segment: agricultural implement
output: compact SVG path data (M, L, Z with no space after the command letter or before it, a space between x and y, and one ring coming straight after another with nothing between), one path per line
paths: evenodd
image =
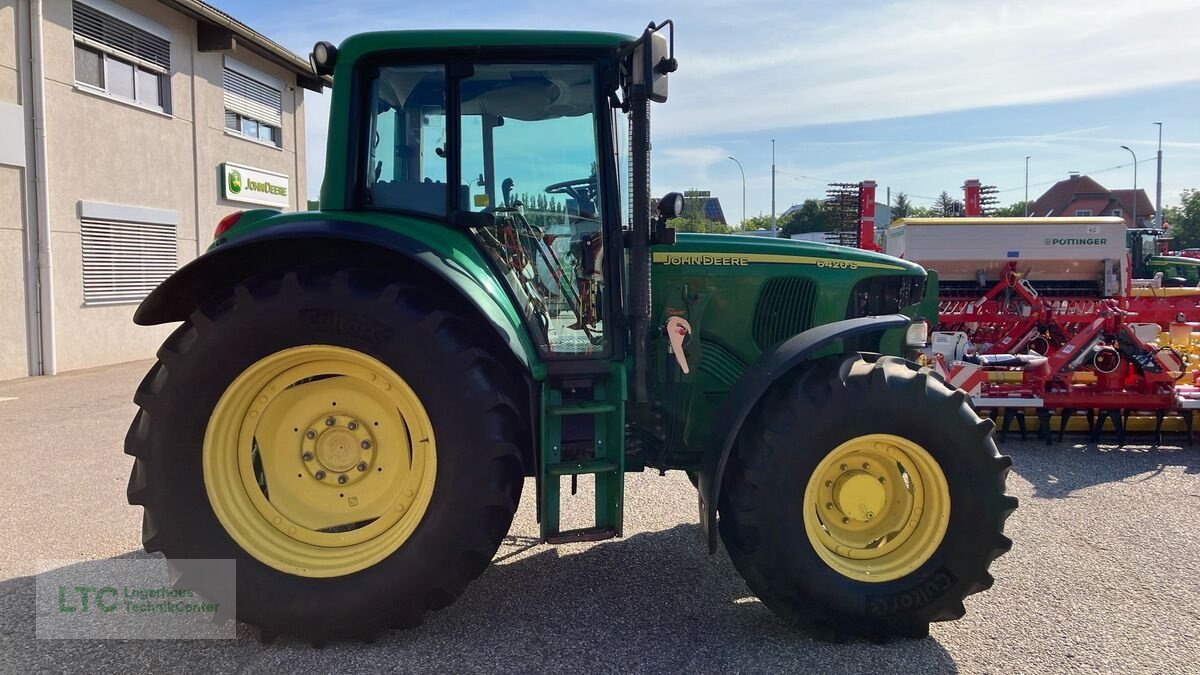
M976 406L1003 415L1002 434L1014 420L1024 429L1025 408L1034 409L1043 439L1051 440L1051 416L1057 416L1060 437L1073 416L1084 419L1095 437L1109 420L1121 443L1130 417L1150 419L1158 441L1166 418L1179 417L1190 441L1193 412L1199 405L1193 374L1192 322L1200 319L1200 289L1183 285L1187 280L1163 275L1172 259L1157 254L1155 238L1146 239L1142 231L1128 231L1120 218L918 218L897 220L887 230L887 251L935 270L939 273L939 317L929 357L946 377L972 394Z
M379 32L315 46L312 61L334 83L321 211L297 214L260 210L232 214L218 224L211 247L147 297L135 316L140 324L182 322L158 352L159 360L140 385L125 451L136 457L127 496L144 508L143 545L172 559L236 559L239 617L269 637L284 632L319 642L419 624L426 612L448 606L487 568L508 530L528 478L534 487L541 539L550 545L622 535L625 472L682 470L698 485L700 533L712 552L720 539L752 590L783 619L830 637L925 636L930 622L960 618L965 596L990 588L989 564L1011 547L1002 525L1017 503L1003 489L1011 461L997 453L990 422L977 416L964 393L910 360L936 312L936 279L914 263L851 248L734 236L677 235L665 224L682 209L682 194L672 193L650 205L649 103L667 100L667 75L676 68L665 22L635 37L603 33L506 31ZM582 528L563 528L560 512L564 489L591 485L595 518Z

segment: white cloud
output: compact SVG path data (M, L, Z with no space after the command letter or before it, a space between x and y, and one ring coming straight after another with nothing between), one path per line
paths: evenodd
M820 21L806 21L802 8L788 21L740 24L717 40L709 25L693 34L690 24L682 21L677 46L681 66L672 83L672 102L665 106L658 132L686 136L735 130L745 132L803 125L909 116L976 108L1078 99L1200 79L1200 60L1195 59L1193 27L1200 5L1196 0L1164 0L1153 3L1099 0L1083 4L1069 0L1030 2L958 3L923 0L843 4L843 10ZM758 4L745 8L749 16L761 11Z

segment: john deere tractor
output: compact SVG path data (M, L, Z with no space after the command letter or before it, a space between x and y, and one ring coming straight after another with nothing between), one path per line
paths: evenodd
M143 546L172 560L236 559L237 617L263 631L322 641L417 625L426 612L450 605L487 567L509 529L528 477L533 479L541 537L549 545L622 535L624 475L634 470L686 471L698 488L700 532L711 552L721 542L752 590L784 620L832 637L922 636L931 622L962 617L964 597L991 587L988 565L1011 547L1002 525L1017 501L1004 493L1010 460L997 454L990 421L978 418L965 394L902 356L922 342L936 311L936 278L912 263L855 249L758 237L676 234L665 224L683 208L679 193L650 200L650 104L667 100L667 75L676 69L670 21L632 36L586 32L472 31L377 32L314 47L313 67L334 83L321 210L294 214L252 209L223 219L208 250L156 289L136 311L139 324L179 322L139 389L125 452L136 457L127 496L144 509ZM594 499L594 519L569 530L559 522L562 494L581 485Z

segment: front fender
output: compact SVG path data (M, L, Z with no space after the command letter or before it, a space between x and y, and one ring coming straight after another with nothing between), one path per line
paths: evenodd
M281 223L260 229L216 246L178 270L144 299L134 315L134 322L140 325L151 325L185 320L207 300L240 281L264 272L277 271L301 264L332 262L349 266L357 264L382 264L400 272L441 283L462 295L509 348L518 362L538 379L544 378L544 366L510 302L506 307L507 295L487 272L486 263L472 250L440 249L415 237L362 222L321 218Z
M744 422L773 383L810 357L820 349L837 340L900 328L906 328L913 320L909 317L897 314L875 317L863 317L833 322L802 332L766 351L745 371L726 396L714 423L711 444L707 450L701 467L698 484L701 528L711 553L716 551L716 516L722 480L730 453Z

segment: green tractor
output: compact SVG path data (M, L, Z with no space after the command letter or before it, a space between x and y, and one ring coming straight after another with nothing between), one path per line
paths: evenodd
M448 606L486 569L509 529L527 478L533 477L542 539L546 544L598 540L622 535L624 474L634 470L685 470L698 488L701 537L712 552L720 540L752 590L783 619L835 639L927 635L929 622L961 618L964 597L991 587L988 565L1011 547L1002 525L1017 503L1004 489L1011 462L996 451L991 421L977 417L966 394L902 356L922 343L936 312L936 276L906 261L850 248L754 237L676 234L664 224L682 209L681 194L650 200L650 103L667 99L667 74L676 69L669 21L634 36L586 32L472 31L377 32L315 46L313 66L334 82L321 211L298 213L252 210L223 219L207 252L174 274L142 303L134 320L143 325L179 322L139 389L125 452L136 457L127 496L144 509L143 546L172 560L235 559L238 617L270 636L285 633L318 642L419 625L425 612ZM583 476L595 500L590 527L564 529L559 500Z

